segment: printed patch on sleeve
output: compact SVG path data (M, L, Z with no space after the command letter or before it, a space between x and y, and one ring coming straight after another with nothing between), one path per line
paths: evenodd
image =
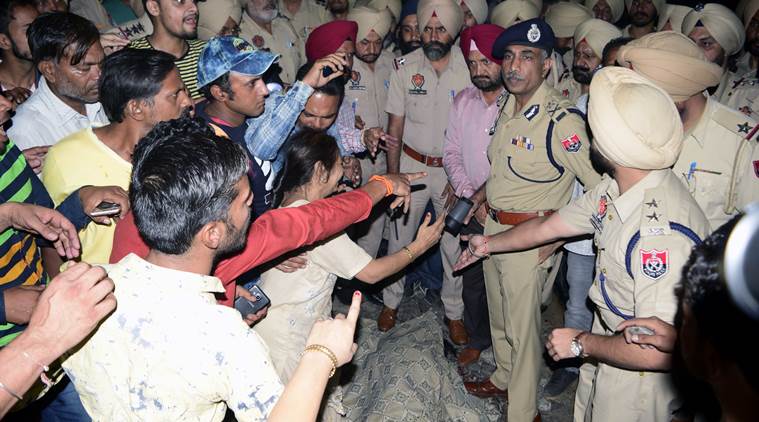
M574 134L562 140L561 143L564 150L570 153L574 153L578 152L581 148L582 144L578 134Z
M657 280L664 276L668 271L668 250L661 251L654 249L648 250L642 249L640 250L641 262L641 270L645 276L653 280Z

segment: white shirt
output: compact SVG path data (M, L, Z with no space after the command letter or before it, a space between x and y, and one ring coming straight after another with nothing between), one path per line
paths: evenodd
M100 103L86 104L87 116L83 116L66 104L51 91L44 78L41 78L36 91L18 108L15 115L12 119L12 125L8 131L8 136L22 151L33 147L53 145L63 138L77 131L90 127L99 127L110 123Z
M217 277L173 270L153 265L131 253L115 265L103 266L114 283L118 307L82 346L62 363L73 383L87 412L94 421L223 421L228 405L238 421L265 421L283 391L283 386L270 360L268 350L262 339L244 323L237 310L216 303L214 293L224 293L224 288Z

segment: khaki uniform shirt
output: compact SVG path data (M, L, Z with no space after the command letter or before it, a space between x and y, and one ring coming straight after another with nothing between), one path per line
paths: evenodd
M254 47L268 49L273 52L281 55L278 63L282 70L279 75L283 82L290 84L294 83L298 68L306 61L304 51L304 43L296 34L295 30L287 19L280 17L275 18L271 23L272 29L272 33L268 32L245 13L244 12L240 26L240 37L251 43Z
M720 85L714 96L719 102L729 107L739 111L755 120L759 120L759 80L756 69L752 69L750 61L751 56L748 52L739 58L736 64L737 68L735 72L726 72Z
M558 83L555 87L563 97L568 99L572 103L576 104L578 99L582 94L582 86L574 79L571 68L567 68L560 78Z
M290 13L282 0L279 0L279 11L280 15L288 19L295 30L297 35L304 44L308 36L313 29L325 23L332 21L333 19L329 11L324 6L319 4L314 0L301 0L301 4L298 12L294 14Z
M364 62L355 57L351 77L345 87L345 101L349 102L353 108L356 115L362 119L366 128L379 127L386 129L388 118L385 111L390 85L390 78L393 71L394 54L384 50L374 64L374 71Z
M491 170L486 189L488 202L494 209L520 212L558 209L569 202L576 176L588 190L599 182L600 177L591 166L589 155L589 144L584 118L572 104L544 82L522 110L517 110L514 95L507 98L495 125L495 133L488 149L488 156L491 163Z
M446 126L445 122L454 98L457 93L471 84L469 71L460 49L456 48L451 49L448 66L439 77L421 48L420 48L406 55L395 59L396 70L392 73L387 103L385 110L397 116L405 116L403 142L421 154L442 158L445 130Z
M753 168L751 158L756 148L755 121L750 118L724 106L713 99L709 97L701 119L691 131L686 134L682 151L673 168L674 173L683 182L703 211L708 219L712 229L717 229L746 206L746 202L737 203L736 199L740 196L742 201L759 199L759 177L749 174L744 170ZM752 139L746 139L750 134Z
M564 222L585 233L594 234L594 241L598 249L595 280L588 294L599 310L592 333L603 335L613 335L613 330L623 321L630 318L656 316L672 325L677 309L677 301L674 290L680 280L681 269L690 255L691 248L709 233L708 222L699 207L671 170L665 169L651 172L621 196L616 181L606 176L597 186L575 201L558 211ZM589 403L585 407L595 421L669 421L678 406L675 391L670 382L670 375L666 373L629 371L599 362Z

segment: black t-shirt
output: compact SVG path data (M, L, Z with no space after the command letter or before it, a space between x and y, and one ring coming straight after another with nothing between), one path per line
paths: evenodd
M244 137L247 126L245 123L237 127L232 127L217 119L212 119L206 112L207 101L203 101L195 105L195 112L197 116L214 125L222 129L230 139L243 147L247 153L250 161L250 167L248 173L249 180L253 194L253 218L256 218L271 208L273 199L273 186L274 178L272 172L271 162L259 159L253 156L247 148Z

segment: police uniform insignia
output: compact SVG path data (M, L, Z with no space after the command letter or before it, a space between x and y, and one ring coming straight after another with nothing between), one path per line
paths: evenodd
M649 208L658 208L658 204L655 198L651 198L653 199L649 202L643 203Z
M753 160L753 166L755 174L756 177L759 178L759 160L755 160L754 162Z
M254 46L258 48L263 48L265 43L265 41L263 37L259 35L254 35L251 40Z
M561 93L561 95L568 98L569 96L569 90L567 89L563 89Z
M536 104L529 108L525 111L524 115L530 122L539 112L539 106L540 105Z
M748 134L752 127L748 122L744 122L743 124L738 124L738 132Z
M649 220L649 222L655 221L659 222L659 215L654 211L652 214L646 215L646 219L647 217Z
M641 267L642 273L647 277L653 280L657 280L664 276L668 271L668 250L660 251L656 249L647 250L642 248L640 251Z
M351 89L358 89L363 88L359 85L361 80L361 73L355 70L351 70L351 76L350 81Z
M233 45L238 51L243 52L250 52L254 51L253 47L247 42L245 40L238 38L234 38L233 41Z
M744 107L740 107L738 110L744 114L750 116L752 112L751 108L747 106L742 106Z
M405 57L399 57L394 59L393 60L393 64L394 68L396 71L405 64Z
M411 76L411 83L413 88L409 90L409 94L416 95L426 95L427 91L422 88L425 82L424 75L420 74L421 73L417 73Z
M534 146L529 138L522 136L518 136L514 138L512 138L511 143L519 148L527 149L528 151L532 151L534 148Z
M694 7L695 12L696 11L699 12L703 10L704 8L704 4L700 3Z
M593 214L590 219L591 223L598 232L601 232L603 228L603 220L607 213L607 199L606 195L602 195L599 200L598 209L597 213Z
M541 33L539 28L538 28L537 24L532 24L530 28L527 33L527 38L531 43L535 43L539 41L541 37Z
M564 150L570 153L575 153L579 151L582 145L579 136L576 134L574 134L562 140L561 143Z

